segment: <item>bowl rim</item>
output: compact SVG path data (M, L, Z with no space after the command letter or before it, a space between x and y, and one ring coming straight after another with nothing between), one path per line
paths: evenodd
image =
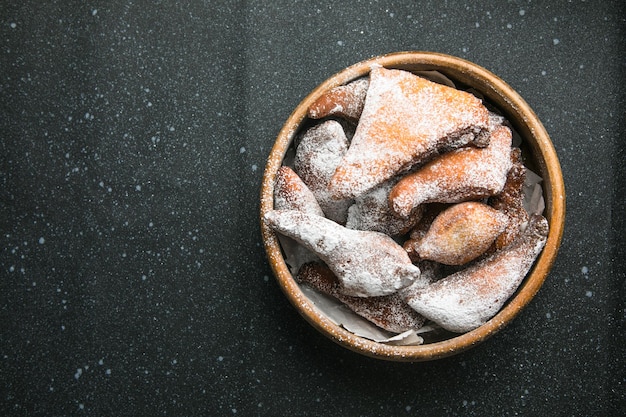
M338 344L351 350L370 357L394 361L418 362L439 359L465 351L492 336L513 320L532 299L543 284L556 258L563 233L565 217L565 188L560 164L553 144L544 126L531 108L516 91L501 79L486 69L470 61L443 53L423 51L405 51L391 53L370 58L350 66L331 76L316 87L298 104L281 129L267 159L261 186L260 220L261 232L265 250L272 269L281 289L291 303L312 326ZM327 318L300 289L284 260L277 236L263 221L264 214L273 208L273 197L275 176L293 139L307 117L307 109L323 92L356 79L369 73L371 67L376 65L412 71L437 70L455 81L466 85L483 94L486 100L498 108L531 147L533 157L543 178L544 196L546 207L544 214L549 223L550 228L545 247L520 286L498 313L483 325L471 331L441 341L414 346L401 346L382 343L359 337Z

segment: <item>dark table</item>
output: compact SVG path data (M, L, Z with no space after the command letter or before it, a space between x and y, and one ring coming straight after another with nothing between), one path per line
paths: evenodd
M232 2L116 1L30 1L2 1L0 8L0 415L252 415L591 416L623 415L625 409L624 208L626 77L626 11L622 1L355 2L247 1ZM308 325L289 304L274 280L262 246L258 222L258 195L266 157L282 124L299 101L316 85L346 66L379 54L403 50L435 50L469 59L500 76L521 94L544 122L560 157L567 190L567 217L562 247L550 276L532 303L504 331L464 354L430 363L393 363L359 356L331 342Z

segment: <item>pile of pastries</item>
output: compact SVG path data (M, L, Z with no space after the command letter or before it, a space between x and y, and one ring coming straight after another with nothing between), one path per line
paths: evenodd
M549 225L544 217L525 208L523 187L526 173L520 149L512 145L512 131L506 120L488 109L481 99L470 93L406 71L374 66L368 76L334 88L320 96L308 109L308 119L294 141L295 153L277 172L274 189L274 210L265 213L264 222L280 236L287 259L297 281L333 298L380 328L393 333L416 331L426 325L457 333L472 331L494 316L519 286L545 244Z

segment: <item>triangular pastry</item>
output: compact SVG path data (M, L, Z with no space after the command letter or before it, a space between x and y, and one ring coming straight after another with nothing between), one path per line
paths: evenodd
M411 284L420 277L420 269L412 264L406 251L391 238L380 232L350 230L326 218L293 210L272 210L265 214L264 221L274 230L299 242L305 247L315 253L326 263L341 282L343 294L361 297L388 295Z
M428 202L453 203L484 198L497 194L502 190L506 181L508 172L512 164L510 156L511 150L511 130L504 126L498 126L491 134L489 145L485 148L467 147L444 154L425 165L415 172L407 175L399 181L390 193L390 204L394 212L401 217L408 217L415 207Z
M370 83L361 117L349 149L338 166L329 184L330 192L337 198L356 197L416 164L424 161L443 149L454 149L474 141L482 144L486 143L489 118L489 113L478 98L469 93L429 81L406 71L373 67L370 74Z
M353 121L358 120L362 112L367 91L369 84L369 78L361 78L347 84L336 87L319 97L308 109L308 116L313 119L320 119L329 116L335 115Z
M408 295L406 302L418 312L447 330L460 333L470 331L480 326L495 315L518 287L532 266L535 259L544 247L548 233L548 221L540 215L532 215L526 228L509 247L503 249L465 269L444 278L428 286L420 288Z
M300 266L296 279L319 291L337 299L355 313L380 327L391 332L400 333L410 330L417 330L423 326L425 319L409 306L398 293L377 297L358 297L348 296L342 293L338 279L327 266L317 262L312 262Z
M281 166L278 171L276 177L274 191L274 208L278 210L298 210L317 215L324 216L324 213L312 192L296 173L289 166Z
M297 210L311 214L323 216L324 214L315 197L298 175L289 166L281 166L276 175L274 190L274 208L278 210ZM292 271L297 271L302 263L319 260L319 257L309 250L288 237L280 235L278 238L281 243L285 256L285 262L290 266Z
M307 130L299 139L294 160L294 170L315 196L326 217L341 224L346 222L348 209L353 200L347 199L340 200L332 198L328 189L328 184L338 164L348 148L348 140L341 124L334 120L327 120Z

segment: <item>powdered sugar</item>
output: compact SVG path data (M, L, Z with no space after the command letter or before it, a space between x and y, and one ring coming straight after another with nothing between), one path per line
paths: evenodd
M432 82L408 72L377 67L372 69L369 88L364 108L351 145L328 186L336 197L356 197L413 165L430 157L443 147L458 147L468 143L488 127L488 111L474 95Z

